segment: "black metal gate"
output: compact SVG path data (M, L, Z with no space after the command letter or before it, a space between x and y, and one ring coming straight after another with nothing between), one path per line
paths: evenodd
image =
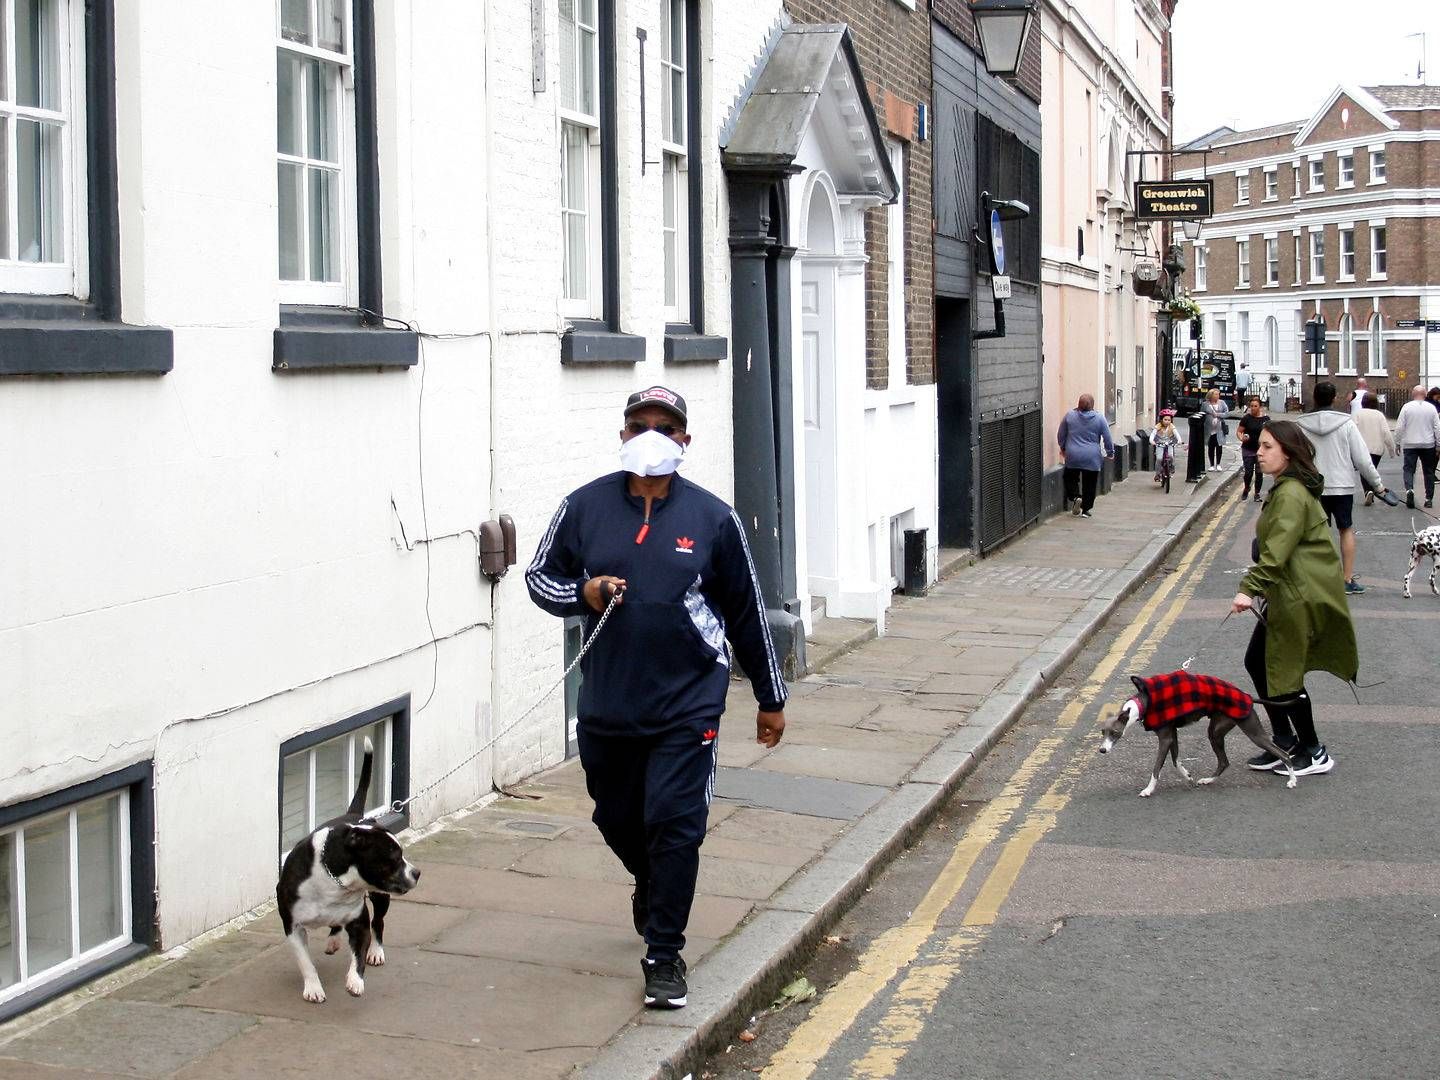
M1041 411L1036 404L1012 415L982 421L979 427L979 523L978 548L983 554L1038 520L1041 511L1043 474Z

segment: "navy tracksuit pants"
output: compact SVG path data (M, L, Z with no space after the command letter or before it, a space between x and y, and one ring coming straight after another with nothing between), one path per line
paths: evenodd
M579 751L588 791L596 806L592 818L607 844L635 879L640 895L647 899L649 915L644 935L650 959L677 958L685 944L684 934L693 901L715 775L719 719L686 723L658 735L605 735L588 732L583 720L577 727Z

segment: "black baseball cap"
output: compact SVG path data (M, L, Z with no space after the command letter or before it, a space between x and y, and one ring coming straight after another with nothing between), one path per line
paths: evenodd
M684 424L688 424L686 401L682 396L667 388L658 385L630 394L623 414L628 417L637 410L649 406L657 406L665 409L673 414Z

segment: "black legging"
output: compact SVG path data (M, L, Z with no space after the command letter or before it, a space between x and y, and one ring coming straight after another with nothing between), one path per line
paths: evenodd
M1089 511L1093 508L1100 474L1098 470L1090 470L1066 466L1063 475L1065 497L1068 502L1080 498L1082 511Z
M1263 473L1258 466L1257 455L1242 452L1244 494L1248 494L1251 489L1253 477L1253 485L1254 493L1258 497L1261 491L1263 482Z
M1300 691L1276 696L1272 699L1283 704L1264 706L1269 717L1275 741L1284 747L1297 744L1308 750L1320 745L1314 726L1311 702L1302 684ZM1260 697L1270 698L1266 677L1265 650L1267 631L1266 623L1257 622L1244 658L1244 665Z
M1219 465L1221 463L1222 451L1222 437L1218 434L1214 434L1208 437L1208 459L1211 466Z

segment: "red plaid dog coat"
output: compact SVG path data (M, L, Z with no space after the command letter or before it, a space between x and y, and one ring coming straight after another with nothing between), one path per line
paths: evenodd
M1167 725L1183 725L1207 717L1227 715L1238 723L1246 718L1253 709L1253 698L1232 684L1208 675L1197 675L1181 669L1167 673L1143 678L1131 676L1138 689L1144 726L1153 731Z

